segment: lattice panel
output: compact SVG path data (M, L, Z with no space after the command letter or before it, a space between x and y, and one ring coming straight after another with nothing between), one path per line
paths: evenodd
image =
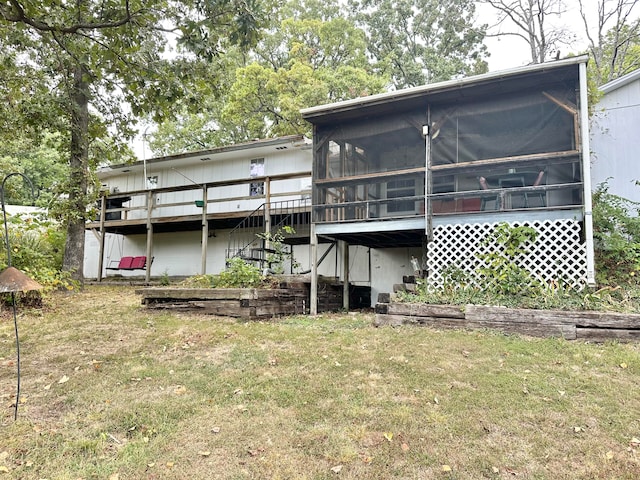
M587 280L586 245L580 241L580 223L574 220L549 220L532 222L513 222L512 226L528 226L533 228L539 233L535 243L527 246L527 252L519 257L516 263L530 272L533 277L549 284L553 282L562 282L579 289L585 286ZM481 286L478 269L488 267L481 255L501 250L495 243L485 241L498 223L454 224L435 227L433 231L433 241L428 245L426 266L429 284L434 287L441 287L444 281L443 274L450 266L459 269L466 273L468 282Z

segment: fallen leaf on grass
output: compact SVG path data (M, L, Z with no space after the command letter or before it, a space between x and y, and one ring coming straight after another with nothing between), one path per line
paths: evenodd
M184 386L176 386L174 389L174 394L178 395L182 395L186 393L187 392L187 388Z
M211 455L211 452L209 451L200 451L199 450L198 455L205 457L207 457Z
M391 442L393 438L393 433L391 432L385 432L383 435L385 439L389 442Z
M63 375L63 376L58 382L58 384L63 384L69 381L69 377L65 375Z
M340 473L343 467L342 465L339 465L332 467L331 470L333 473L338 474Z
M173 468L175 464L175 462L166 462L166 464L165 464L167 468Z
M628 368L628 365L627 364L623 362L622 364L621 362L620 366L619 364L620 368L624 369Z
M216 427L218 426L214 427L213 427L211 431L215 434L220 433L221 430L220 427Z
M446 465L442 465L441 470L444 472L451 472L452 470L450 466L445 464Z
M0 466L0 473L8 473L11 471L7 468L9 467L4 466Z
M252 449L248 450L248 454L253 457L255 457L264 452L266 450L263 448L258 448L256 449Z
M640 446L640 439L636 437L633 437L630 442L631 446L636 447Z

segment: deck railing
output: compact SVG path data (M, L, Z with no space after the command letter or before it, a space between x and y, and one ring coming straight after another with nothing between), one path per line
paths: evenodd
M239 257L249 261L258 262L262 267L266 261L269 250L267 237L272 237L284 227L290 227L294 233L287 234L285 242L307 237L309 233L311 204L310 198L303 198L266 203L262 204L241 221L229 233L228 247L226 251L226 261L234 257ZM268 232L270 235L262 235Z

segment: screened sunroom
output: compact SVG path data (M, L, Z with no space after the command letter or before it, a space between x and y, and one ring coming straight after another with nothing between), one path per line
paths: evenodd
M377 246L414 245L423 248L428 276L437 283L443 269L455 262L477 267L478 252L489 228L501 222L534 225L541 235L529 262L536 275L548 281L564 276L574 283L592 283L593 269L586 74L586 56L568 59L387 93L303 110L303 116L314 125L313 216L317 232L353 243Z

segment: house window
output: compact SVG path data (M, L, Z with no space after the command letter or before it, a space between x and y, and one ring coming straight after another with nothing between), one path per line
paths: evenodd
M157 175L155 176L148 176L146 180L147 185L147 189L154 189L158 187L158 177Z
M415 197L415 179L402 179L389 182L387 182L387 198L390 199L409 197ZM407 200L404 199L391 202L387 205L387 213L410 212L415 210L415 199Z
M250 165L250 178L263 177L264 175L264 158L260 158L258 159L252 159ZM264 182L251 182L250 185L250 189L249 196L259 196L264 195Z

